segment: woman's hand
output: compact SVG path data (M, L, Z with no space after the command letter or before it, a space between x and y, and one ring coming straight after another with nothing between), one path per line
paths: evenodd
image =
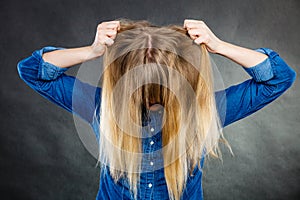
M81 63L91 60L103 55L106 49L106 46L109 46L113 44L117 33L117 31L120 27L120 21L109 21L107 22L103 22L98 25L96 35L94 41L92 45L82 47L65 49L58 50L45 53L42 57L45 61L62 68L70 67L75 65Z
M186 19L185 21L184 19L184 28L186 28L192 40L197 44L205 44L208 51L212 53L218 53L220 46L221 48L222 42L218 37L217 38L214 34L209 28L203 21Z
M120 22L118 21L110 21L106 22L103 22L98 25L96 35L93 44L91 45L92 49L92 53L97 56L99 56L103 55L106 49L106 46L111 46L114 42L114 40L117 34L117 30L121 29L120 28Z

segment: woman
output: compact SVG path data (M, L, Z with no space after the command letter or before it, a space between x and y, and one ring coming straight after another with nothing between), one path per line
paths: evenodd
M98 25L94 42L90 46L68 49L48 47L36 51L29 57L19 62L18 69L21 78L32 88L51 101L86 120L93 128L99 143L99 160L102 164L99 190L96 199L203 199L202 182L202 169L205 155L220 157L218 142L223 141L230 148L222 133L222 128L255 112L274 100L290 87L295 80L296 74L281 58L277 53L270 49L264 48L252 50L227 43L217 38L204 22L196 20L185 20L183 27L175 26L157 27L146 21L137 21L122 20L104 22ZM208 52L222 55L241 65L252 78L241 83L230 87L223 91L214 92L214 83ZM104 55L104 70L101 88L92 86L64 73L71 66L102 56Z

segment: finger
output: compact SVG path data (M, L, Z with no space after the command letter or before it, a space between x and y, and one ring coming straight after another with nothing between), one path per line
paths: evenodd
M195 29L196 27L196 29L204 26L204 24L198 23L186 23L186 27L185 28L189 30L191 29Z
M106 30L101 30L100 33L105 36L107 36L113 39L115 39L117 32L118 31L114 29L112 30L113 29L110 29Z
M117 21L104 21L106 22L104 22L100 23L105 25L108 24L119 24L121 22Z
M116 29L117 27L117 25L115 24L106 24L102 27L105 29Z
M108 37L105 37L103 42L104 42L105 45L110 46L114 43L114 40Z
M106 34L106 36L114 40L115 39L117 34Z
M116 20L112 21L108 21L103 23L119 23L119 21L114 21Z
M183 21L186 23L198 23L201 24L199 23L204 23L204 22L200 20L186 19Z
M105 33L104 34L107 36L111 37L116 35L117 33L117 31L115 30L107 30L103 32Z
M100 44L104 45L111 44L111 40L114 40L105 35L99 35L98 39Z
M117 29L118 30L120 30L120 21L116 21Z
M192 25L196 25L199 24L197 25L204 23L203 21L197 20L185 19L184 22L184 28L187 28Z
M192 40L193 39L194 40L195 39L205 34L204 33L201 29L192 29L188 31L188 33Z
M203 21L193 20L185 20L184 23L184 28L197 28L204 25L204 22Z
M203 37L199 37L193 41L197 44L201 44L206 42L204 42L205 40L205 38Z
M196 35L190 35L190 38L193 40L197 39L199 37Z
M203 33L203 30L198 28L199 29L192 29L188 30L189 35L199 35Z
M120 25L120 22L118 21L111 21L109 22L105 22L103 23L103 27L106 29L119 29Z

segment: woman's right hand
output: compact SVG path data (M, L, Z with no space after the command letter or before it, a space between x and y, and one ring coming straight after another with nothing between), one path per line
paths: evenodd
M103 22L98 25L96 35L93 43L91 46L93 54L97 56L101 56L105 53L106 47L107 46L111 46L114 42L114 40L117 34L117 32L120 28L120 22L118 21L106 21L108 22Z

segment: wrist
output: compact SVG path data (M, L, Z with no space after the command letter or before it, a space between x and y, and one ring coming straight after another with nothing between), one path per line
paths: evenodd
M228 50L228 43L224 41L220 40L217 45L215 52L216 54L225 55L226 53L227 48Z
M86 54L85 59L85 61L92 60L97 58L101 56L102 54L102 52L96 51L93 45L88 45L90 46L86 46L85 49L85 56Z

